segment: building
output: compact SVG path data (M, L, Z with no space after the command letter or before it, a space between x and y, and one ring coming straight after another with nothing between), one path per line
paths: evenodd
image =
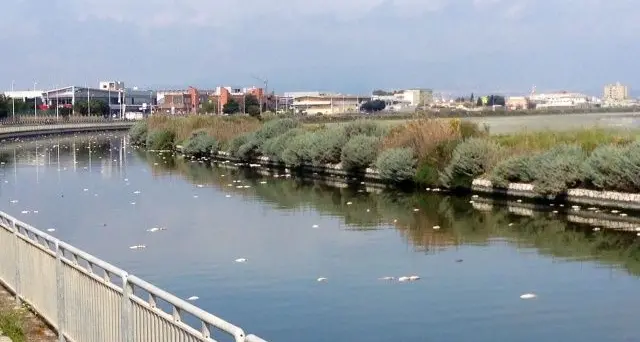
M529 109L530 107L530 102L528 98L523 96L511 96L507 98L506 103L506 108L509 110L522 110Z
M129 89L125 88L123 82L100 82L98 89L84 86L70 86L44 91L42 93L42 98L46 107L72 108L77 101L89 101L98 100L109 104L110 114L123 114L129 112L139 112L150 113L157 104L156 97L156 92L151 90L138 90L137 88Z
M157 92L157 96L158 110L163 113L178 114L196 113L202 109L203 105L210 100L210 96L217 92L214 90L199 90L193 87L190 87L185 90L163 90Z
M283 97L292 99L292 107L296 113L311 115L329 115L347 113L355 113L359 112L361 104L371 99L370 97L366 96L349 95L336 93L314 92L295 92L291 93L285 93Z
M431 90L419 89L408 89L406 90L396 90L388 92L382 91L375 91L371 98L373 100L380 100L385 102L387 110L395 111L414 110L420 107L422 107L431 103L433 99L433 93Z
M622 102L629 99L629 90L627 86L623 85L619 82L615 84L611 84L605 85L604 89L604 93L603 100L606 102Z
M532 94L530 98L532 105L535 105L535 109L573 109L588 108L595 104L593 99L584 94L562 91L562 92L539 94Z

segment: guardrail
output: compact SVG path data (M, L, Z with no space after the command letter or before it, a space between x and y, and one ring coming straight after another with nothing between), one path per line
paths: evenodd
M118 121L116 122L94 123L70 124L57 124L33 126L0 126L0 138L19 137L24 137L49 134L70 133L106 130L122 130L127 129L133 125L133 122L129 121Z
M254 335L246 335L242 329L154 286L137 277L49 235L0 211L0 283L15 295L18 302L22 301L32 307L58 334L60 342L89 342L196 341L215 342L214 337L223 334L237 342L267 342ZM186 323L189 316L196 326Z
M34 117L33 115L29 116L25 116L19 115L15 119L11 117L0 120L0 126L30 126L41 125L64 124L91 123L103 123L123 121L127 121L126 119L102 117L103 116L61 116L57 118L54 116L42 116Z

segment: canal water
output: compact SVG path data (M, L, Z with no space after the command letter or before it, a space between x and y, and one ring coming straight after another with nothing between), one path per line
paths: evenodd
M528 342L551 341L640 341L640 328L636 321L640 314L640 239L635 232L594 231L592 226L571 223L563 212L515 210L468 197L448 197L433 193L409 194L368 192L363 188L336 187L323 182L259 175L255 172L181 161L170 155L146 154L127 145L123 134L103 134L92 138L82 135L44 138L27 141L5 141L0 144L0 209L40 229L55 229L54 235L183 298L198 296L194 304L270 341L284 342L367 341L509 341ZM406 282L379 278L418 275L421 280ZM145 244L146 250L130 250L129 245ZM536 298L523 301L521 294L534 293ZM165 231L146 232L153 227L166 227Z

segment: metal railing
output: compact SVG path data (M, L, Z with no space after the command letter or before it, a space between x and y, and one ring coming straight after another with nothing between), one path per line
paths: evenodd
M132 126L134 124L129 121L118 121L106 122L99 123L79 123L73 124L65 123L41 125L15 126L0 126L0 135L9 135L13 133L38 132L47 132L61 130L88 130L97 129L95 130L104 129L124 129Z
M214 337L225 335L237 342L267 342L254 335L246 335L242 329L194 306L110 264L82 251L0 211L0 282L16 296L16 300L27 304L55 329L60 342L99 342L198 341L215 342ZM190 319L193 325L184 321Z
M0 126L26 126L47 125L58 124L97 123L106 123L111 122L128 121L125 119L114 118L99 116L49 116L43 115L35 117L33 116L21 115L14 118L10 117L0 120Z

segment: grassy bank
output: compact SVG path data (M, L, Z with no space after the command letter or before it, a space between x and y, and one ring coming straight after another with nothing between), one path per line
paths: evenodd
M22 342L26 341L25 332L24 333L23 322L24 318L22 314L16 310L0 308L0 330L3 334L0 334L8 337L14 342Z
M381 179L390 184L469 189L474 178L487 177L498 186L505 186L510 182L533 183L540 193L546 195L558 195L573 187L630 192L640 192L640 146L637 140L638 132L589 129L566 132L527 132L509 135L489 135L489 129L467 121L423 118L392 126L372 120L360 120L337 125L306 125L295 119L276 119L263 122L250 118L197 116L181 118L172 118L159 116L138 124L131 129L132 142L152 150L172 150L179 144L183 146L183 153L191 158L211 158L213 152L224 151L234 157L248 162L258 157L266 157L281 164L295 169L310 165L319 166L339 164L345 170L355 175L362 174L368 167L377 170Z

